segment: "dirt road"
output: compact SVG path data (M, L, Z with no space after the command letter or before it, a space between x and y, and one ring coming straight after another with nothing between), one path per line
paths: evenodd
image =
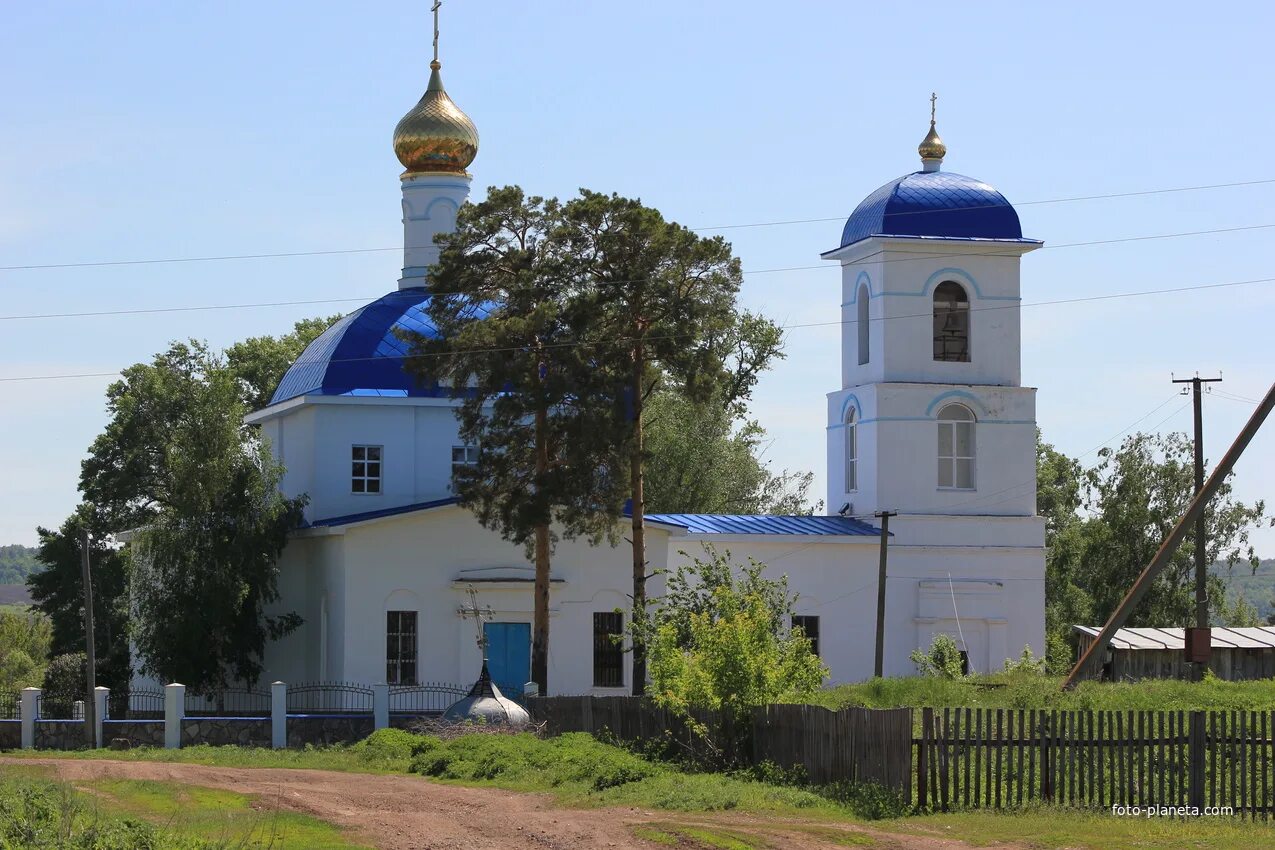
M759 845L774 848L830 848L847 846L846 832L883 850L961 850L969 845L936 837L890 834L854 825L802 823L740 815L685 815L628 808L572 809L556 807L549 796L445 785L408 775L376 775L295 769L227 768L175 763L60 759L0 759L0 764L44 765L55 777L72 782L102 779L131 779L183 783L256 795L261 805L308 814L345 829L352 838L383 850L506 850L517 848L650 850L657 845L634 836L634 829L645 826L675 830L678 825L716 829L760 839Z

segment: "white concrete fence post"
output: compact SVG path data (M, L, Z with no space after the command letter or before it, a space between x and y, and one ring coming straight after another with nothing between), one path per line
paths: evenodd
M176 749L181 747L182 733L182 719L184 714L185 686L179 683L172 683L165 686L165 749Z
M20 704L21 734L21 749L33 749L35 745L35 724L37 717L39 698L42 690L38 688L26 688L21 691Z
M372 685L373 697L374 729L384 729L389 727L389 687L387 683L376 683Z
M105 687L97 686L94 693L95 717L95 747L100 748L105 746L103 734L103 722L107 713L109 689Z
M287 685L281 681L272 682L271 690L272 748L277 749L287 748Z

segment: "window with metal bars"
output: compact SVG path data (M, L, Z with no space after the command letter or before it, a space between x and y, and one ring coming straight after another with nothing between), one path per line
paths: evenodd
M386 623L387 645L387 665L386 680L388 684L415 684L417 680L417 611L388 611Z
M623 633L623 616L621 612L595 612L593 616L593 645L594 687L622 687L624 683L623 666L623 647L620 639Z
M796 629L800 628L807 639L810 640L812 652L819 657L819 617L814 615L794 615L792 618L792 628Z

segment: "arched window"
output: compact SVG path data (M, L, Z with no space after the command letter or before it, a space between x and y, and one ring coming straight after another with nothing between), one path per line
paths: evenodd
M937 482L939 488L956 489L975 489L975 418L969 409L959 404L949 404L941 409L938 416L937 455Z
M856 298L857 310L858 354L858 365L868 364L870 356L870 318L869 314L870 296L867 285L860 285Z
M857 492L857 431L858 417L855 410L852 406L845 417L845 492Z
M969 328L970 324L970 306L965 289L959 284L952 281L944 281L935 288L933 299L933 359L937 361L970 362Z

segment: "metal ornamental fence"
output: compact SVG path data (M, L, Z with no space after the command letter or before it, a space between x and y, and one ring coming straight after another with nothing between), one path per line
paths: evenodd
M411 685L397 685L389 687L389 713L403 715L419 714L424 715L441 714L453 703L465 695L469 690L457 685L436 682Z
M287 713L292 714L372 714L374 693L371 687L349 682L311 682L288 685L286 696Z
M204 695L187 692L185 697L184 712L186 716L197 717L215 717L220 716L243 717L265 717L271 714L271 694L267 691L239 688L229 688L224 690Z

